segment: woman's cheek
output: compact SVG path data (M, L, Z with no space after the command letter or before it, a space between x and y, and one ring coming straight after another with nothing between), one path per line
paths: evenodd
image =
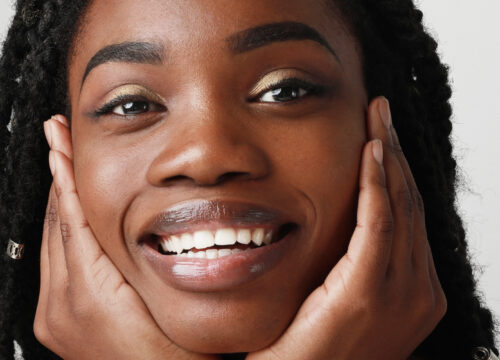
M315 221L313 238L317 239L321 244L316 244L312 252L324 251L341 255L351 237L355 221L356 208L358 193L359 166L362 152L365 142L365 121L361 107L341 109L337 107L337 111L320 123L318 127L308 134L308 138L299 146L306 150L296 152L295 177L297 185L303 193L308 196L315 209ZM321 266L328 270L338 259L331 257L329 261Z
M98 241L111 258L120 249L125 250L124 241L121 237L124 216L139 188L141 176L144 172L145 162L137 161L137 156L132 151L114 152L109 149L94 147L85 151L75 152L74 164L77 189L85 215Z

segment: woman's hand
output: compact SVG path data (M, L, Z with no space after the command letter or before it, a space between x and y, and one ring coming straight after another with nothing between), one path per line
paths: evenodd
M45 132L51 148L50 157L51 169L54 179L49 198L43 235L41 255L41 287L34 325L34 331L37 338L43 345L65 359L212 359L213 357L189 353L170 342L154 321L142 300L136 292L126 281L100 247L85 218L77 195L72 162L72 149L70 132L65 119L59 116L45 122Z
M268 348L249 355L247 360L342 359L406 359L431 332L446 312L446 300L436 273L426 233L423 203L391 122L389 105L386 99L378 98L371 103L368 113L368 132L371 140L364 148L360 172L360 188L356 228L350 241L347 253L332 270L322 285L307 298L292 323L282 336Z

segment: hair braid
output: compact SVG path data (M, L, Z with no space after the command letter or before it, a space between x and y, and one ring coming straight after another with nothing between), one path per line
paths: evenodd
M26 359L49 359L55 356L36 341L32 330L39 289L39 264L40 242L48 191L51 179L47 164L48 148L43 135L43 122L55 113L64 113L67 107L66 66L68 51L72 34L77 28L74 19L78 17L87 1L35 0L19 0L17 4L15 17L5 42L0 63L0 135L2 170L3 175L0 185L0 205L1 213L0 234L1 248L6 249L8 239L27 244L24 261L14 262L2 255L1 265L2 283L0 302L3 308L0 312L0 358L13 358L13 339L20 343Z
M468 256L464 227L456 209L457 168L450 136L452 130L450 98L451 94L448 78L448 69L441 62L437 53L437 42L425 31L422 21L423 15L410 0L360 0L356 2L348 1L339 1L347 14L357 13L355 17L349 16L364 52L366 85L370 98L381 95L387 96L391 102L394 115L394 124L400 138L403 150L409 162L425 204L427 231L437 271L448 300L448 312L433 333L416 351L426 358L470 359L474 346L486 346L495 349L493 322L491 312L483 307L476 292L476 284Z
M7 242L10 237L10 220L13 213L12 205L14 197L9 190L12 168L8 146L11 139L9 128L13 126L15 114L14 109L14 102L18 92L18 86L17 79L20 75L22 62L29 45L24 41L27 29L22 17L23 2L18 2L16 14L4 45L4 49L0 63L0 142L2 154L0 158L1 171L0 184L0 239L3 250L7 246ZM16 291L16 274L18 270L9 260L6 256L1 256L1 265L3 278L1 282L0 300L3 308L0 312L0 328L4 330L0 334L0 355L4 358L13 353L13 340L12 327L14 316L12 308L15 303Z

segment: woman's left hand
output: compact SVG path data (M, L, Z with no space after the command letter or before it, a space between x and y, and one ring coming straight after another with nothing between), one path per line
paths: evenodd
M73 167L73 155L70 130L64 118L59 116L45 123L46 132L51 149L51 165L54 181L50 192L41 248L41 276L39 300L34 323L34 332L37 339L50 350L65 359L158 359L211 360L219 357L189 352L173 343L158 326L142 299L136 291L126 280L101 247L95 236L84 214L77 191Z
M423 204L408 164L402 152L392 123L388 101L378 97L370 105L368 112L368 131L370 139L364 149L360 173L360 190L358 204L357 225L349 244L348 251L332 270L322 285L307 298L292 323L282 336L268 348L248 355L247 360L342 359L407 359L415 349L433 330L446 311L446 300L436 273L426 234ZM382 156L380 142L374 139L380 139L383 144L383 163L378 162Z

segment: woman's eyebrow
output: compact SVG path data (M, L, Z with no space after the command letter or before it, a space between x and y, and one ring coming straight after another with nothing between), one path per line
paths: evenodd
M158 44L147 42L125 42L121 43L109 45L101 49L91 58L86 67L81 83L81 87L92 69L93 69L99 65L110 62L143 63L157 65L163 63L164 59L164 47Z
M321 34L313 28L305 24L298 22L280 22L266 24L241 31L227 38L226 41L231 51L238 54L252 50L276 42L280 42L298 40L312 40L324 46L335 58L342 66L342 64L336 52ZM98 51L90 60L87 65L81 83L81 87L89 74L94 68L104 63L113 62L144 63L157 65L163 63L164 59L164 47L156 43L146 42L124 42L106 46Z
M342 66L342 64L336 52L321 34L313 28L303 23L290 21L288 22L282 22L265 24L256 27L241 31L233 35L226 39L227 44L232 51L237 54L252 50L275 42L280 42L296 40L312 40L324 46L336 59Z

